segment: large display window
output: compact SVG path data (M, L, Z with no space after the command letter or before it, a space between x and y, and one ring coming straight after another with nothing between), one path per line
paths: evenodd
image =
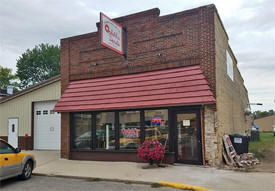
M91 130L92 126L91 121L92 123L91 117L91 113L75 113L72 115L73 119L73 136L72 147L75 149L91 149L92 147L92 134Z
M114 150L115 148L115 113L113 112L104 112L96 114L96 141L95 148L97 149L101 149Z
M145 121L145 140L157 140L164 146L165 146L167 150L169 146L168 142L169 138L168 117L168 110L166 109L163 109L159 110L146 110L144 111Z
M140 143L140 111L125 111L123 112L119 112L120 133L120 140L119 138L120 145L120 149L136 149L139 147Z
M102 150L100 151L109 150L124 150L135 151L141 144L145 140L158 140L168 149L169 142L168 109L159 109L145 110L139 109L141 110L118 111L72 113L71 118L72 116L71 136L72 143L71 145L73 150Z

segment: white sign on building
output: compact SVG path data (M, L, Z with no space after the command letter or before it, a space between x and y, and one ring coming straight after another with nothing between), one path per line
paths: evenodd
M101 45L102 45L111 49L119 53L120 54L124 54L123 40L123 30L122 26L102 13L100 13L101 29Z
M190 120L183 120L183 126L190 126L191 125Z

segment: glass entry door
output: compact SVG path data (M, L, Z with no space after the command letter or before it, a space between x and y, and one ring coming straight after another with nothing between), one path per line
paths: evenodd
M182 112L178 112L174 115L176 115L176 135L177 139L176 144L176 161L179 162L193 164L202 164L201 141L200 120L199 112L189 113Z

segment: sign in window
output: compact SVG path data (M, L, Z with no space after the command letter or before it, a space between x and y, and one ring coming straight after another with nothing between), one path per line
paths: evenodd
M119 112L120 132L120 149L136 149L139 147L140 143L140 111L127 111L123 112Z

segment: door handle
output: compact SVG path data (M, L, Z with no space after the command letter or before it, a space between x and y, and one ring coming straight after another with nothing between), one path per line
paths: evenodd
M8 159L9 158L5 158L3 159L7 161Z

